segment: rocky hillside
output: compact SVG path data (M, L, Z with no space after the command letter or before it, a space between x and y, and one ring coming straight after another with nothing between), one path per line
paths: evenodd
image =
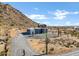
M9 31L7 30L14 28L18 28L19 30L26 29L30 27L37 27L38 24L30 19L26 16L23 14L21 14L23 13L18 10L14 8L10 5L8 4L4 4L0 3L0 35L4 35L7 34L5 33ZM3 34L3 33L4 33L5 34Z

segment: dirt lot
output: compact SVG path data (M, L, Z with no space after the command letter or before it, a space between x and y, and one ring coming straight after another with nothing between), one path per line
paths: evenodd
M77 48L79 48L79 39L76 38L78 37L71 37L71 35L67 36L68 35L62 35L62 36L54 38L49 38L48 47L48 55L60 55L60 54L69 52ZM29 42L32 48L37 52L41 54L45 54L46 51L45 48L46 50L45 45L45 39L39 39L31 38L33 39L29 39Z

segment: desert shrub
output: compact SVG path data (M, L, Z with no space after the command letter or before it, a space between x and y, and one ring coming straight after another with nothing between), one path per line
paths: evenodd
M59 45L63 45L63 44L60 40Z
M42 53L45 53L44 49L43 51L42 49Z
M69 48L69 47L71 44L72 43L67 43L63 45L68 48Z
M79 47L79 41L76 45L76 47Z
M10 26L14 26L13 22Z
M5 55L5 51L1 51L3 52L0 52L0 56L4 56Z
M76 47L73 45L68 46L71 48L72 48Z
M50 51L54 51L54 48L50 48Z

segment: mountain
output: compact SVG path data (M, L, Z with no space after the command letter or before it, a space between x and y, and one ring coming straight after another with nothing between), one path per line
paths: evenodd
M0 32L4 32L4 34L2 33L0 33L0 35L5 35L5 33L9 30L13 28L18 28L19 30L23 29L27 30L25 29L32 27L37 27L38 25L39 24L33 21L29 18L23 14L23 13L18 10L14 8L10 5L8 4L4 4L0 3Z

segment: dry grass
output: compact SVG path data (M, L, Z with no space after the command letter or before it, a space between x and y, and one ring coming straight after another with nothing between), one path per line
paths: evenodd
M49 42L48 49L48 54L51 55L55 55L60 54L71 51L73 49L69 48L60 46L62 45L59 45L55 44L57 45L51 44ZM46 52L45 48L46 50L45 46L45 43L41 42L41 40L39 39L30 39L29 42L33 49L37 52L41 54L43 54Z
M4 44L0 44L0 52L4 51L4 47L5 45Z
M41 53L39 54L45 53L45 44L40 41L40 39L31 39L30 38L29 43L34 50L39 53ZM40 52L38 52L38 51L39 51Z

